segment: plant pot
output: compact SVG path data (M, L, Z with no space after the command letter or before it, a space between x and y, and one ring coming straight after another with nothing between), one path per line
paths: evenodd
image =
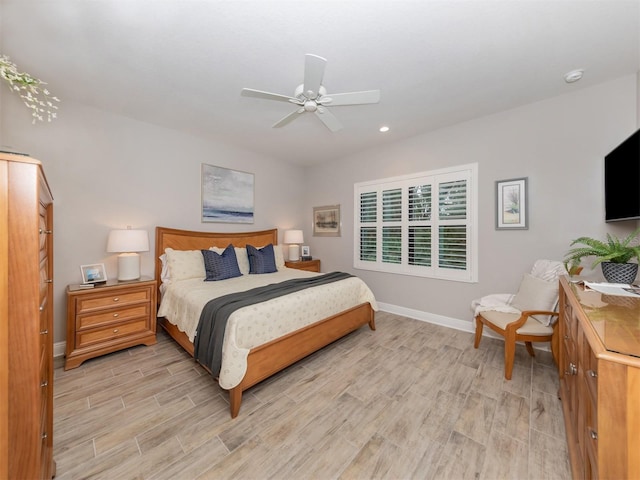
M602 262L601 264L602 272L607 282L612 283L632 284L635 280L638 270L638 263L624 263Z

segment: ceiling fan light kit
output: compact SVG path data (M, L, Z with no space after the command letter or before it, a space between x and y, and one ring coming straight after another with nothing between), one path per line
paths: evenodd
M295 119L300 114L307 112L314 113L330 131L335 132L342 129L342 124L327 107L369 104L379 103L380 97L380 90L374 90L327 95L326 89L322 84L326 61L323 57L311 54L305 54L305 60L304 83L297 86L293 97L275 93L246 88L242 89L241 94L243 96L290 102L298 106L295 110L272 125L273 129L283 127Z

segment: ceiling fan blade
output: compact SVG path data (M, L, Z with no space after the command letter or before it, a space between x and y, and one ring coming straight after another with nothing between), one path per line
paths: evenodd
M243 88L241 92L241 96L249 97L253 97L267 99L272 100L283 101L298 104L300 104L300 100L294 97L268 92L253 89Z
M380 90L368 90L370 91L353 92L337 94L332 94L321 97L319 103L323 105L334 106L369 104L378 103L380 99Z
M342 129L342 124L328 109L323 107L319 107L315 112L316 116L324 123L327 128L333 132L336 132Z
M305 54L305 65L303 89L303 94L309 99L314 99L317 97L323 78L325 67L327 61L322 57L311 54Z
M294 120L299 114L304 112L304 108L300 108L290 113L274 124L273 123L272 128L279 128L284 126L288 124Z

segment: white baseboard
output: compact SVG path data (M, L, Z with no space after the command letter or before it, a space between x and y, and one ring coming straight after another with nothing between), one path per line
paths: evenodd
M467 321L422 311L407 308L390 304L378 302L379 309L383 311L434 324L451 328L471 333L475 333L475 324L471 321Z
M467 321L445 316L384 303L378 301L378 306L380 310L386 312L403 316L421 321L475 334L475 320ZM487 328L483 328L483 336L503 340L504 338ZM550 351L550 346L546 344L534 343L534 348L541 350Z
M53 348L53 354L54 358L64 356L66 347L66 342L62 342L54 343Z

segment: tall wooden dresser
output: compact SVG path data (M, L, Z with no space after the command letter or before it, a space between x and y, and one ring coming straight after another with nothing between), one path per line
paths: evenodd
M560 349L560 390L573 478L628 479L640 478L640 296L633 297L606 295L568 282L566 277L560 280L560 317L559 321Z
M53 290L53 213L52 196L39 161L25 156L0 153L0 396L0 478L19 479L51 478L56 472L52 458L53 410L53 310L52 306Z

